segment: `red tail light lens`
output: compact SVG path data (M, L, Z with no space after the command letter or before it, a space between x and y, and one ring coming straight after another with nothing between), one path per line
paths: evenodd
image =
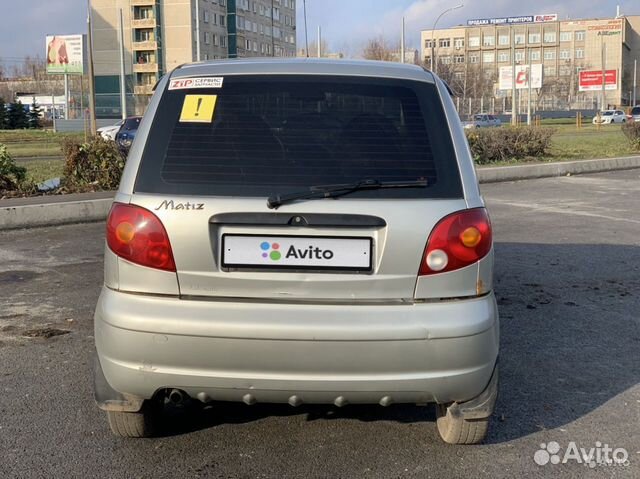
M444 218L435 226L428 240L420 267L419 275L428 275L451 271L473 264L488 254L492 245L492 234L490 221L485 208L478 208L454 213Z
M152 268L175 272L176 268L169 239L165 229L160 220L151 212L138 206L119 203L114 203L107 219L107 243L110 249L119 257L140 265Z

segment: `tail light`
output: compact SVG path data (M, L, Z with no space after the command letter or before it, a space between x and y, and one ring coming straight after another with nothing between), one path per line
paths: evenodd
M427 275L456 270L474 263L488 254L492 245L492 234L490 221L485 208L477 208L454 213L444 218L435 226L428 240L420 267L419 275Z
M107 219L107 243L110 249L119 257L140 265L152 268L175 272L176 268L169 239L165 229L160 220L150 211L138 206L119 203L114 203Z

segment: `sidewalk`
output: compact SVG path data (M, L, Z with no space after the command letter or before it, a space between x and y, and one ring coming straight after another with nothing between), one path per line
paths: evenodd
M46 226L97 221L102 221L106 218L115 192L99 192L92 193L44 196L0 200L0 230L5 230L41 226ZM497 167L478 167L477 172L480 183L487 183L524 180L560 176L640 168L640 156L590 160Z

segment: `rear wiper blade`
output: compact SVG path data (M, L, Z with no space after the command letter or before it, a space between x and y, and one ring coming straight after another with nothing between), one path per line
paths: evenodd
M345 195L360 190L370 190L390 188L423 188L428 186L427 180L403 181L381 181L374 179L366 179L355 183L341 184L319 185L310 187L304 191L281 195L279 194L270 196L267 200L267 206L271 209L275 209L286 203L302 199L327 198L333 198Z

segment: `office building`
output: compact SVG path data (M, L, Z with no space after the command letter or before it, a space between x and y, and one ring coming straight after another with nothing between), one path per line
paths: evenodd
M634 92L634 65L640 70L640 15L598 19L577 19L559 20L555 14L469 20L467 25L444 29L421 31L421 58L427 67L435 60L434 69L446 77L459 97L463 97L462 106L458 103L460 111L478 111L481 100L484 111L510 109L511 91L500 87L501 68L519 65L542 65L542 84L531 92L534 109L591 109L630 105L633 101L640 102L639 71ZM529 92L517 92L523 100ZM603 69L605 81L603 94Z

